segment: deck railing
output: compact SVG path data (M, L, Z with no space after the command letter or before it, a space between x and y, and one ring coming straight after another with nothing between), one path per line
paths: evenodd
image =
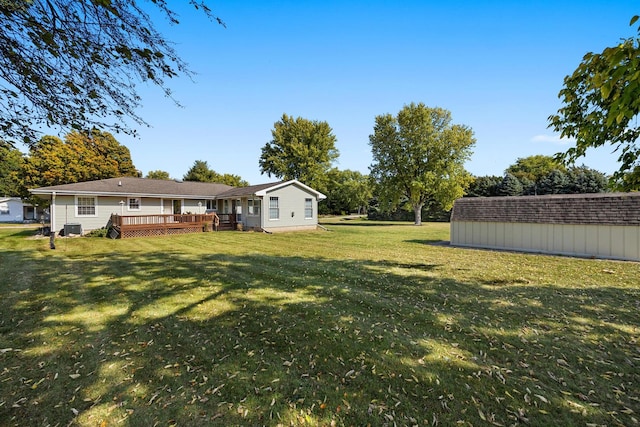
M111 214L111 225L119 234L120 238L135 237L200 232L217 230L220 223L220 218L214 213L208 214L168 214L138 215L124 216L116 214Z
M228 213L220 213L222 214L218 214L219 218L219 226L220 230L235 230L236 228L237 223L236 218L236 214Z

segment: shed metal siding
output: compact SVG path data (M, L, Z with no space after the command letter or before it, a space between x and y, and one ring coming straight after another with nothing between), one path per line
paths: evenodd
M594 194L481 198L464 198L456 201L451 218L451 241L452 245L513 250L640 261L640 193L600 193Z

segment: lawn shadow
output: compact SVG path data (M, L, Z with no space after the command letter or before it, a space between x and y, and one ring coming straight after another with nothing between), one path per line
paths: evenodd
M359 425L408 424L420 420L454 426L461 417L476 425L488 418L495 423L540 425L632 422L629 414L618 412L621 407L636 408L640 381L637 366L637 311L619 289L604 286L594 290L525 283L515 276L498 281L459 281L441 274L441 265L387 260L332 260L291 256L209 254L196 256L176 250L168 252L115 253L86 259L82 254L38 256L25 252L1 255L7 269L1 328L0 416L8 425L43 424L99 425L105 420L133 425L166 424L270 425L303 423ZM628 366L623 375L610 382L615 366ZM574 406L589 407L588 411L571 411Z
M426 245L437 246L450 246L450 241L448 241L437 239L408 239L410 240L405 240L405 242L410 243Z
M320 221L320 224L324 226L345 226L368 227L387 227L391 226L400 227L404 227L409 226L413 227L416 226L412 223L392 221L362 220L357 219L355 220L342 220L338 222L330 221L325 221L327 222Z

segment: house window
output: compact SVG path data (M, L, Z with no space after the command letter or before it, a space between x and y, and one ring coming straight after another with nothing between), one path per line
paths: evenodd
M269 204L269 219L274 220L280 219L279 218L279 198L277 197L270 197Z
M128 210L133 211L137 211L141 210L141 203L139 198L129 198L128 201Z
M248 202L248 215L256 216L260 216L261 206L261 200L259 199L249 199Z
M242 207L241 200L239 199L237 199L235 203L235 208L236 220L237 222L241 222L242 220Z
M78 196L76 199L76 212L77 216L96 216L96 197L90 196Z
M310 198L305 198L305 219L312 219L313 217L313 206L312 199Z
M172 203L173 214L176 215L182 214L182 200L173 200Z
M10 209L8 203L0 203L0 215L10 215Z
M217 209L216 202L215 200L206 200L206 209L208 210Z
M224 199L226 200L223 201L223 214L227 214L230 213L229 200Z

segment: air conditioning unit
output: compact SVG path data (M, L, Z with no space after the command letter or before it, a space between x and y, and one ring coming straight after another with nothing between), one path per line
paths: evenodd
M65 236L69 236L71 234L81 235L82 233L82 225L77 223L67 223L69 224L64 224L64 234Z

